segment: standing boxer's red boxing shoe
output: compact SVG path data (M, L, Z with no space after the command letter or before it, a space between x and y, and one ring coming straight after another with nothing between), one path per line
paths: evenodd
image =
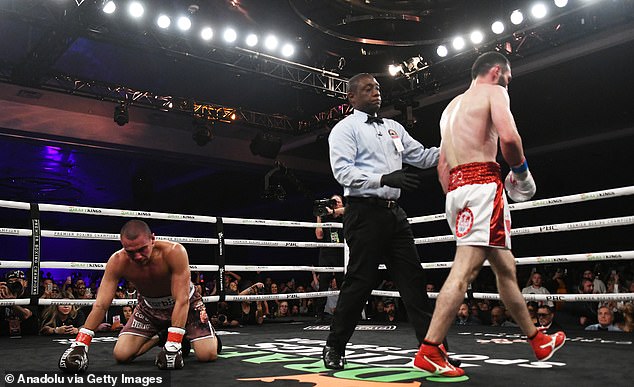
M539 330L534 338L530 339L530 343L536 356L539 361L545 361L551 358L556 351L563 346L566 340L566 336L565 333L560 331L554 334L550 335L545 334Z
M450 377L457 377L462 376L465 374L463 369L456 367L449 363L448 358L445 351L444 351L436 345L426 344L422 344L414 360L414 366L419 369L429 372L435 375L440 375Z

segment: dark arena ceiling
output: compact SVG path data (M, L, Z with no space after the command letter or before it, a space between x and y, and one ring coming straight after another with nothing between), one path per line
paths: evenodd
M0 0L0 167L0 200L9 200L217 215L310 219L310 200L341 191L330 173L326 139L333 124L350 111L345 102L346 80L358 72L372 73L382 84L384 105L380 114L400 120L424 145L439 145L438 120L448 101L468 87L470 66L479 53L491 50L503 52L512 62L514 78L509 90L512 108L539 186L539 198L631 185L634 181L633 165L634 125L631 91L634 80L634 2L630 0L570 0L562 9L545 0L547 15L540 20L530 14L533 1L409 0L290 0L140 1L146 12L137 20L128 15L129 1L117 0L114 14L103 13L104 0ZM441 212L443 199L433 170L422 173L427 188L404 196L410 215ZM278 36L280 46L291 43L295 53L289 58L262 45L269 33ZM267 197L264 176L285 190L287 198ZM120 126L112 118L116 108L122 108L130 121ZM510 24L509 15L518 8L526 14L522 24ZM222 41L226 27L233 27L238 35L234 44ZM161 30L155 22L161 12L172 19L170 27ZM178 31L177 16L190 16L191 29ZM497 36L489 27L497 18L505 24L506 30ZM249 32L259 35L259 43L251 48L244 41ZM468 39L475 28L484 33L482 42L475 44ZM460 35L467 41L463 49L453 49L451 40ZM212 28L213 38L204 41L199 34L207 26ZM403 64L403 71L392 77L388 66ZM449 48L446 58L436 54L439 44Z

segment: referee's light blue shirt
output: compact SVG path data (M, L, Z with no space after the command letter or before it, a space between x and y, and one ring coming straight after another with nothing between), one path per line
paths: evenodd
M426 148L420 143L409 135L402 125L391 119L383 119L383 124L374 123L370 124L365 123L369 114L356 110L351 114L340 121L332 130L329 137L329 147L331 168L335 178L344 188L344 196L373 197L394 200L398 199L400 195L400 189L386 186L380 187L381 176L392 172L401 169L403 162L419 168L425 169L437 166L439 157L439 148L435 147ZM393 140L396 135L400 139L404 148L403 152L398 152Z

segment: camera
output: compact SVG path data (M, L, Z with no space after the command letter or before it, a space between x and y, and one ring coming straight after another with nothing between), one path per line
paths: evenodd
M7 288L11 294L17 297L18 296L22 295L24 288L21 282L19 281L14 281L12 282L7 282L6 284Z
M337 201L334 199L318 199L320 200L315 200L313 204L313 215L316 216L323 216L328 215L328 208L333 209L337 205Z
M227 320L227 319L226 315L222 314L219 314L218 317L218 321L222 324L224 324Z

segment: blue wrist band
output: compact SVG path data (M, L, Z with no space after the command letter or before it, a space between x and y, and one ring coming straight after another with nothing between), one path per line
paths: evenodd
M528 165L526 160L525 158L523 162L520 166L516 167L511 167L512 172L516 174L519 174L524 172L528 170Z

